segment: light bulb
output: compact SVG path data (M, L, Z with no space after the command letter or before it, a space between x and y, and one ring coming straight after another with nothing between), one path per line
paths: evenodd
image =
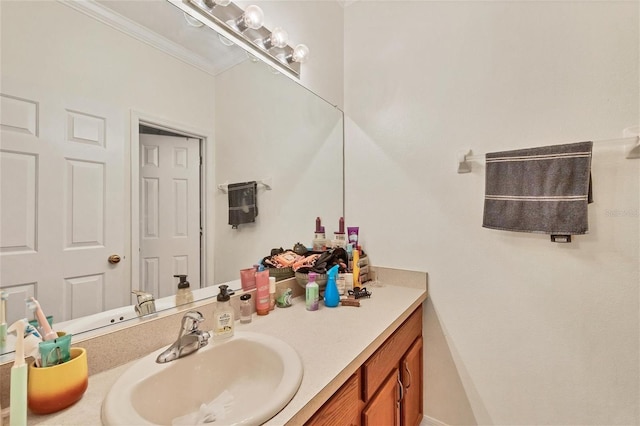
M222 44L226 46L233 46L235 43L230 40L222 35L220 34L218 34L219 39Z
M288 41L288 35L286 31L280 27L276 27L267 38L261 39L256 40L256 43L266 50L268 50L274 47L282 48L286 46Z
M263 24L264 16L263 12L261 8L255 5L251 5L246 8L244 12L240 17L235 20L235 24L238 31L243 32L248 28L255 29L259 29Z
M279 48L283 48L287 45L288 41L288 33L281 27L275 27L270 36L271 44L275 47Z
M197 19L191 16L185 12L182 13L184 13L184 17L187 23L191 26L198 28L203 26L203 23L201 22Z
M293 62L304 63L308 58L309 53L309 49L306 45L302 44L298 44L293 50L292 59Z

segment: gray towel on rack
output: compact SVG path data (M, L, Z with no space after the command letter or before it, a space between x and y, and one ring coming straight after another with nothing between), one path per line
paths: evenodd
M229 220L229 224L236 230L239 224L253 223L258 215L257 200L257 181L246 182L230 184L228 186Z
M567 235L576 235L588 233L587 204L592 202L591 185L591 169L592 142L575 143L492 153L486 154L486 176L483 227L500 230Z

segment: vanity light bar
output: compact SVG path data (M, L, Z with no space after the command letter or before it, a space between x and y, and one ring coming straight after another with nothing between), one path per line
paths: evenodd
M245 11L233 2L223 6L220 2L208 0L182 0L182 3L197 14L188 13L193 17L201 17L207 21L202 22L230 40L240 40L251 49L253 54L260 57L271 64L275 68L279 70L284 69L297 78L300 76L301 63L296 60L301 46L308 51L305 45L297 45L295 49L288 45L281 47L275 46L265 49L262 44L262 40L269 40L273 32L261 25L258 29L248 28L238 29L234 24L238 18L244 15Z

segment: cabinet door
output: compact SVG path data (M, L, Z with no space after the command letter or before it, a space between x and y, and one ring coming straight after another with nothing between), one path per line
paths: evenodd
M369 402L362 414L362 426L400 426L400 421L399 416L400 412L399 408L400 394L399 373L397 367L387 378L378 391Z
M402 426L415 426L419 425L423 417L423 388L422 384L423 370L423 340L420 336L412 345L403 358L400 365L401 371L401 378L403 389L403 397L401 409Z
M335 425L350 426L360 426L360 414L362 406L360 399L360 372L358 371L323 405L304 426L331 426Z

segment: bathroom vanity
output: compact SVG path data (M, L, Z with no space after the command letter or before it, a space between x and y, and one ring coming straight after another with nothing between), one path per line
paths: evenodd
M306 311L304 298L297 297L290 308L277 308L265 317L254 316L250 324L236 323L236 331L250 331L281 339L293 347L299 355L304 368L303 379L297 392L288 404L265 424L269 425L332 424L370 424L372 418L377 424L383 419L389 419L390 424L418 424L422 417L422 305L427 296L427 273L383 269L378 278L382 286L368 287L372 294L370 299L362 299L360 307L340 306L336 308L327 308L322 305L320 310L315 312ZM80 401L68 409L46 416L28 415L28 425L64 424L101 425L100 409L103 399L113 384L135 361L128 362L90 376L88 390ZM106 334L98 338L123 353L134 350L137 339L131 334L140 332L140 325L114 333ZM167 338L148 334L143 341L165 342L175 338L183 313L176 313L166 318L149 321L161 323ZM96 342L86 341L77 344L88 348L89 359L93 359L94 371L106 355L98 353ZM211 318L215 301L206 301L193 306L207 318ZM294 280L280 282L285 286L297 286ZM189 356L173 362L189 363ZM164 346L146 352L160 352ZM243 368L239 365L228 368Z

